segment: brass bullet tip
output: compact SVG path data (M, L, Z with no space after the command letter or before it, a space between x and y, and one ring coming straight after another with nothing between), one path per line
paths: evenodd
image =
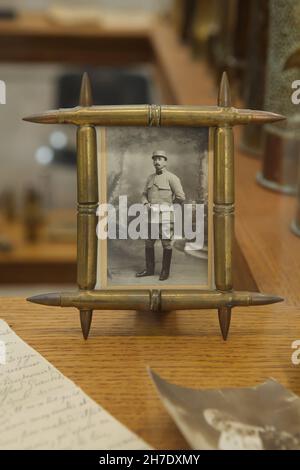
M80 310L80 318L82 333L85 340L89 339L88 338L91 325L93 311L91 310Z
M219 323L222 335L224 342L227 339L230 325L231 317L231 308L229 307L220 307L218 310Z
M24 116L23 121L36 123L47 124L54 124L59 122L58 119L58 112L56 111L50 111L43 113L25 117Z
M286 120L285 116L276 113L265 111L253 110L246 110L247 112L252 114L252 118L251 120L255 121L257 123L261 123L261 124L265 123L278 122L276 121Z
M231 105L231 95L229 83L227 73L224 71L222 75L219 91L218 101L218 105L221 107L230 107Z
M88 75L85 71L82 78L81 87L79 103L80 106L85 107L92 106L93 102L92 93L91 83Z
M278 302L282 302L284 299L281 297L276 296L278 295L262 294L258 293L260 292L256 292L253 297L252 300L253 305L262 305L275 304Z
M43 305L56 306L60 306L61 304L61 298L60 294L56 293L50 293L48 294L43 294L30 297L25 300L29 301L29 302Z
M274 122L284 120L286 120L286 117L283 115L276 113L271 113L270 111L269 116L269 118L273 120L269 122Z

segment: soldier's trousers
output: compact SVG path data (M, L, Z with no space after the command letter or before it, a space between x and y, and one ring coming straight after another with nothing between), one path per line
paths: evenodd
M172 249L173 245L174 227L174 223L170 222L168 224L160 223L156 224L156 228L153 230L154 229L150 227L154 224L149 223L148 226L148 234L149 238L145 240L145 244L147 248L151 248L155 246L154 245L157 239L161 240L162 245L164 249ZM151 238L151 230L154 235L154 238Z

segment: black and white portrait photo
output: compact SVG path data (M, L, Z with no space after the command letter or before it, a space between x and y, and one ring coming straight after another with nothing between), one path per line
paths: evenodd
M299 428L300 410L300 398L274 380L270 379L256 387L207 389L198 390L179 386L169 383L150 370L150 375L166 408L176 423L192 449L203 450L293 450L300 449L300 432Z
M210 288L212 255L211 237L212 173L210 153L210 136L208 128L155 128L115 127L103 129L100 134L101 146L99 166L100 196L97 231L99 242L98 287L173 287Z

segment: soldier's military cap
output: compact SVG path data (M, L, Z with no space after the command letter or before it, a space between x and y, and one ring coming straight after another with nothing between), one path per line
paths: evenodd
M161 150L157 150L155 151L154 151L152 155L152 159L156 157L162 157L166 160L167 160L167 156L165 151Z

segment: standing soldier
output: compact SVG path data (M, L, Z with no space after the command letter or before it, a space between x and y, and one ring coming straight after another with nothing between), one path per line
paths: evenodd
M154 151L152 156L155 172L148 177L142 196L142 202L148 210L150 217L155 216L154 211L158 210L159 237L163 247L163 253L162 268L159 280L163 281L169 278L170 267L172 255L172 249L174 230L174 220L173 203L183 203L185 199L185 195L179 178L175 175L166 169L167 156L165 151ZM154 246L156 238L151 238L151 221L148 225L148 239L145 240L145 249L146 267L143 271L136 273L136 277L154 276L155 264ZM169 221L166 224L166 215Z

